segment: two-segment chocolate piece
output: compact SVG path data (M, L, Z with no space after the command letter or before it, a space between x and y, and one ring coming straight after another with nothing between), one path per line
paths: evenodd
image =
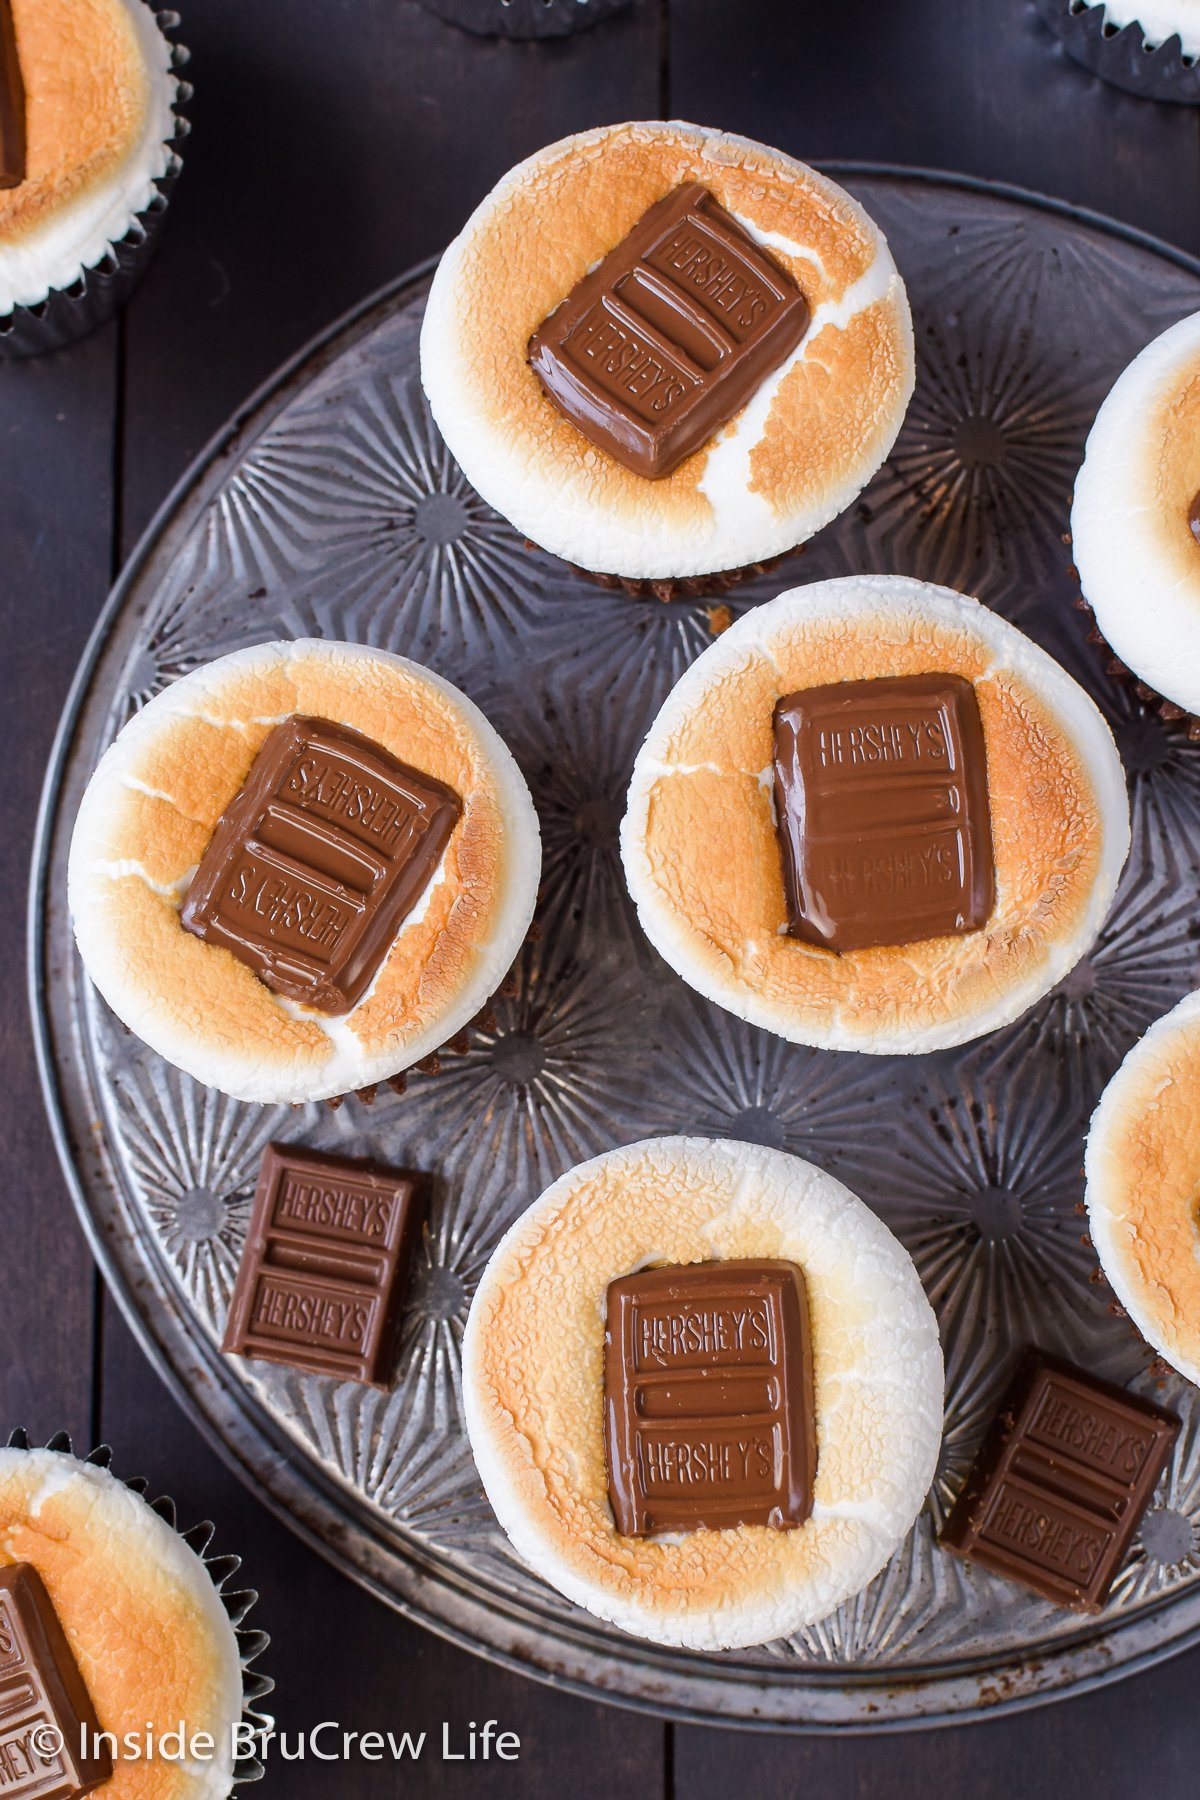
M345 1013L362 998L386 957L401 925L431 881L462 811L460 798L448 786L404 764L363 734L321 719L296 715L276 727L263 743L242 789L223 813L197 870L182 911L182 924L195 935L231 950L275 993L329 1013Z
M945 1548L1024 1585L1050 1601L1081 1611L1098 1612L1104 1604L1171 1453L1181 1425L1170 1412L1033 1349L1026 1354L940 1539Z
M100 1729L95 1709L52 1602L36 1569L26 1562L0 1567L0 1794L7 1800L71 1800L92 1791L110 1778L114 1767L106 1750L94 1742Z
M0 189L16 188L25 180L27 171L26 98L11 0L0 0Z
M774 713L774 785L777 826L782 853L789 936L837 951L906 943L979 929L988 921L995 899L985 742L973 684L954 675L926 674L828 684L792 693L778 701Z
M791 1263L764 1260L733 1260L654 1267L616 1280L608 1286L604 1373L604 1432L610 1500L618 1532L630 1536L754 1525L788 1528L802 1525L811 1513L817 1451L808 1304L803 1274Z
M425 1177L372 1164L272 1143L264 1153L245 1248L229 1310L222 1350L384 1389L390 1384L410 1263L428 1195Z
M551 401L596 445L638 475L651 478L665 477L729 421L802 340L810 319L809 305L794 279L700 183L689 183L674 190L644 213L623 241L584 278L529 339L529 362Z

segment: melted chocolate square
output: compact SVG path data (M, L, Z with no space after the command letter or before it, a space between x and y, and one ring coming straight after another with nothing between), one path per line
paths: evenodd
M100 1728L95 1709L45 1586L33 1565L21 1563L0 1567L0 1794L11 1800L70 1800L93 1791L113 1775L113 1763L103 1747L95 1748L94 1739ZM81 1741L86 1727L87 1743Z
M221 817L196 873L180 917L187 931L230 950L276 993L332 1014L346 1012L361 999L387 956L398 931L435 872L461 812L461 800L449 787L399 761L365 735L325 720L296 716L276 727L265 740L242 788Z
M905 943L978 929L988 921L995 899L985 743L973 685L959 676L929 674L829 684L793 693L778 701L774 713L776 818L782 853L789 936L838 951Z
M808 1306L803 1275L794 1265L780 1261L730 1261L653 1268L616 1280L608 1287L604 1374L604 1430L610 1499L618 1532L629 1536L753 1525L787 1528L802 1525L811 1513L816 1451Z
M228 1315L222 1350L310 1372L384 1388L390 1386L406 1281L426 1198L424 1177L371 1164L272 1143L264 1153L246 1243Z
M16 188L25 180L27 171L26 99L11 0L0 0L0 189Z
M633 472L652 479L666 476L733 417L803 338L810 316L808 304L793 278L701 184L691 183L674 190L643 215L624 240L583 279L529 339L529 362L553 404L595 444Z
M1024 1585L1051 1601L1080 1611L1098 1612L1104 1604L1169 1457L1180 1426L1173 1414L1038 1351L1027 1352L940 1539L944 1547Z

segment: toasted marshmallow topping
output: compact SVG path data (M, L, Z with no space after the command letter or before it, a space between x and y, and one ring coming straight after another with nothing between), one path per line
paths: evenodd
M195 1077L240 1099L268 1102L326 1098L388 1077L444 1045L486 1004L513 963L532 916L540 870L539 828L528 790L505 744L465 695L426 669L384 651L314 640L259 645L200 668L157 696L128 724L102 759L84 796L72 843L67 886L76 936L88 973L115 1012L151 1047ZM271 727L296 714L325 718L363 733L402 761L452 787L464 805L437 872L407 917L368 992L350 1011L335 1017L280 998L227 949L184 931L179 910L219 817L238 793Z
M127 232L169 165L176 83L170 69L170 49L144 0L12 0L19 56L26 91L27 177L18 187L0 191L0 313L45 299L50 290L69 286Z
M1200 994L1192 994L1152 1026L1128 1055L1105 1091L1093 1117L1086 1150L1086 1195L1092 1240L1117 1297L1147 1341L1189 1380L1200 1384L1200 1014Z
M636 760L620 839L626 876L644 931L665 959L699 992L739 1016L796 1042L876 1053L925 1052L965 1041L1011 1022L1059 981L1091 944L1109 908L1130 842L1124 775L1111 734L1091 700L1061 667L1011 625L966 596L903 577L866 575L799 587L746 614L705 651L670 693ZM836 953L784 936L787 914L772 795L773 708L782 695L828 683L924 673L962 676L973 682L985 738L996 899L988 924L965 935Z
M1200 0L1085 0L1088 5L1100 4L1104 10L1106 22L1120 28L1135 22L1140 25L1145 41L1155 47L1176 33L1180 36L1182 53L1191 56L1200 55Z
M882 1223L837 1180L798 1158L749 1144L669 1137L611 1151L569 1171L519 1219L492 1255L473 1303L464 1340L462 1393L472 1448L488 1497L517 1552L543 1577L573 1601L631 1633L664 1644L711 1650L761 1643L813 1623L868 1583L907 1535L932 1480L941 1438L943 1371L936 1323L909 1256ZM605 1307L608 1282L647 1265L762 1257L795 1263L804 1271L812 1334L817 1454L813 1515L798 1529L746 1526L645 1539L619 1536L609 1507L602 1424Z
M103 1469L51 1451L0 1450L0 1563L32 1563L44 1582L96 1710L101 1729L121 1739L130 1732L144 1742L148 1720L161 1732L184 1722L188 1736L208 1732L216 1746L211 1760L116 1760L112 1777L102 1787L107 1800L223 1800L233 1784L232 1728L243 1712L242 1676L236 1635L202 1560L148 1504Z
M889 454L911 396L914 377L912 329L904 287L880 230L843 190L801 163L747 140L673 121L603 127L554 144L516 168L487 196L443 258L431 290L421 340L422 378L438 425L469 478L484 498L541 546L589 569L634 578L682 577L738 568L792 549L843 510ZM797 279L813 314L801 344L722 431L665 478L651 482L598 449L550 403L527 361L528 339L589 269L617 245L654 202L687 182L699 182Z
M1122 661L1160 694L1190 712L1200 712L1200 542L1189 520L1200 486L1200 313L1195 313L1154 339L1121 375L1096 416L1077 481L1071 521L1073 552L1083 591L1103 635Z

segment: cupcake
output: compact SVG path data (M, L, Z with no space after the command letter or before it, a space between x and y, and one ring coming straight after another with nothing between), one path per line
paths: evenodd
M62 1448L30 1449L21 1435L0 1453L0 1774L17 1793L58 1796L100 1790L113 1800L137 1796L155 1800L221 1800L250 1768L238 1758L260 1721L242 1720L245 1702L271 1686L244 1670L266 1641L260 1635L235 1631L255 1596L222 1592L237 1559L205 1560L211 1527L180 1536L169 1501L153 1505L108 1472L106 1451L84 1462ZM162 1734L178 1731L182 1720L187 1741L183 1758Z
M701 655L668 697L636 759L620 840L626 877L644 931L660 953L702 996L796 1043L876 1053L923 1052L958 1044L1011 1022L1056 984L1091 945L1108 910L1129 845L1129 814L1122 769L1110 732L1091 700L1059 666L1011 625L966 596L904 577L864 575L796 588L741 618Z
M19 356L53 348L101 324L130 292L165 204L166 184L180 166L173 141L184 129L174 109L183 94L172 69L186 54L171 48L151 7L142 0L4 0L0 30L0 352Z
M1200 994L1192 994L1154 1024L1129 1053L1104 1092L1091 1121L1085 1164L1089 1231L1104 1272L1122 1306L1148 1343L1186 1378L1200 1386L1200 1226L1197 1215L1200 1175Z
M936 1323L909 1256L876 1217L836 1179L792 1156L750 1144L668 1136L611 1151L567 1172L514 1225L491 1257L474 1300L463 1341L463 1397L472 1450L490 1503L519 1556L566 1597L636 1636L669 1645L712 1651L760 1643L812 1624L866 1586L908 1534L932 1480L941 1438L943 1372Z
M1200 4L1195 0L1039 0L1039 11L1075 60L1107 81L1131 93L1156 100L1189 104L1200 103Z
M354 645L302 640L258 645L197 669L154 698L123 730L103 757L83 797L69 855L68 894L79 949L92 980L119 1017L153 1049L197 1079L240 1099L272 1103L334 1097L395 1076L456 1036L488 1002L507 972L530 925L541 867L538 823L526 785L502 740L466 696L432 672L387 652Z
M1177 323L1151 342L1123 372L1102 405L1087 441L1084 463L1077 478L1071 520L1073 554L1085 600L1100 634L1127 670L1167 703L1167 715L1200 714L1200 311Z
M912 328L905 291L880 230L845 192L801 163L750 141L676 122L647 122L602 128L561 141L517 167L486 197L442 259L431 289L421 338L421 379L445 440L479 493L534 543L590 573L665 597L717 589L797 546L846 508L890 453L913 389Z

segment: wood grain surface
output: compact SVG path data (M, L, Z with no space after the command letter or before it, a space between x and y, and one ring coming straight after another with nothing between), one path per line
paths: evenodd
M1198 1652L1090 1697L984 1725L885 1737L794 1739L680 1727L556 1693L455 1650L393 1615L315 1557L241 1487L173 1405L100 1288L64 1188L43 1117L23 997L19 942L32 833L45 762L72 671L115 571L190 458L275 366L365 293L441 247L501 171L539 145L576 128L664 111L745 132L812 159L853 158L957 169L1061 195L1200 251L1200 112L1127 99L1073 66L1022 0L637 0L622 17L561 43L513 44L460 35L409 0L190 0L181 35L193 50L194 130L159 258L124 318L83 344L35 364L0 366L0 498L6 695L0 719L7 798L0 889L15 969L0 1023L4 1060L0 1121L7 1176L0 1190L0 1423L112 1441L119 1468L177 1497L185 1522L211 1515L259 1589L280 1724L292 1734L332 1718L352 1729L464 1730L468 1721L493 1718L522 1739L519 1763L443 1762L432 1743L418 1765L274 1763L261 1793L295 1800L411 1794L680 1796L680 1800L807 1793L843 1800L925 1795L1068 1800L1191 1800L1196 1791Z

